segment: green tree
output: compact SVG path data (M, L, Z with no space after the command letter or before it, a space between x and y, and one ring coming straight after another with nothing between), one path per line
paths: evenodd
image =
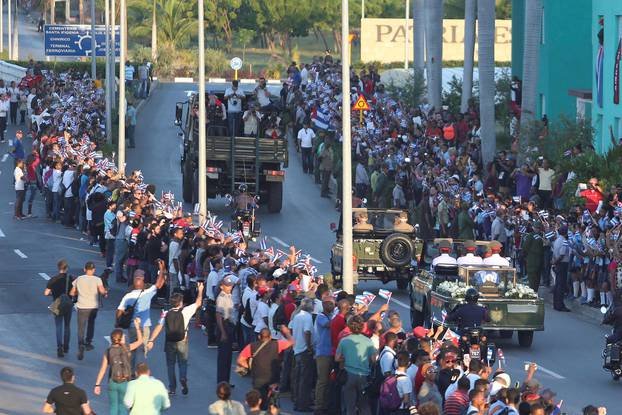
M207 26L214 33L220 33L225 43L225 48L227 52L230 52L233 44L234 34L234 23L237 17L238 10L240 9L242 2L241 0L205 0L205 18Z
M197 4L195 0L158 0L157 4L158 10L157 14L158 24L158 37L161 42L172 45L176 47L182 47L186 46L191 37L196 34L198 25L196 19L196 10ZM149 14L151 7L145 12ZM149 19L149 25L151 24Z

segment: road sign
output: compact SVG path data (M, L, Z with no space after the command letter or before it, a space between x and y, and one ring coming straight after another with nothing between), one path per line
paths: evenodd
M236 71L241 69L242 67L242 59L239 58L239 57L235 57L231 59L230 64L231 68Z
M352 109L354 110L365 111L370 110L368 103L365 98L362 94L360 94L357 100Z
M63 56L88 57L92 55L91 44L91 25L44 25L44 47L46 56ZM105 57L105 25L95 25L96 56L101 57ZM115 26L115 56L120 56L120 35L119 26Z

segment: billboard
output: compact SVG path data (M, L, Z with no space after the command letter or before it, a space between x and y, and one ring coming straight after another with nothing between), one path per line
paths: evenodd
M85 57L90 57L92 53L91 48L91 25L44 25L44 47L46 56ZM96 56L101 57L105 57L105 25L95 25ZM119 26L115 26L115 56L120 56L120 37Z
M378 61L383 63L398 62L404 62L404 51L405 29L404 19L374 19L361 19L361 62ZM444 19L443 24L443 61L462 61L464 57L464 19ZM512 27L512 20L496 20L495 26L495 61L511 61ZM410 44L408 50L409 60L413 60L413 28L411 19L409 29L409 40ZM477 42L475 48L475 59L477 62Z

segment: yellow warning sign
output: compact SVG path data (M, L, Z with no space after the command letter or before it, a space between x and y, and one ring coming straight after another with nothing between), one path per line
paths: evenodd
M370 110L368 103L365 98L362 94L360 94L352 109L355 110L363 111Z

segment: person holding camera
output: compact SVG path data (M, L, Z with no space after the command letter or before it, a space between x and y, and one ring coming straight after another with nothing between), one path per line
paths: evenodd
M238 136L241 130L242 120L242 102L245 97L244 93L239 90L239 80L232 80L232 86L226 89L224 97L227 104L227 114L229 134L234 136Z

